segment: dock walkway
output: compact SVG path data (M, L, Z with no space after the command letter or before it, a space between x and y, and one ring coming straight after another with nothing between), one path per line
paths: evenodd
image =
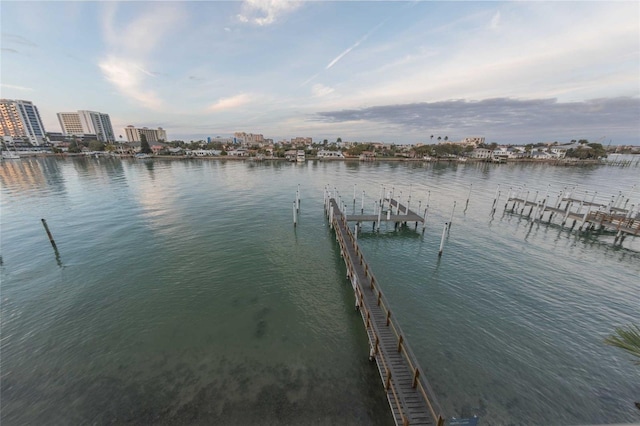
M347 224L348 216L341 212L335 198L328 198L326 207L331 225L335 232L354 292L356 300L356 307L360 312L368 335L370 347L370 358L375 361L384 386L396 425L434 425L441 426L445 424L445 417L427 380L408 344L404 334L390 310L389 306L358 245L355 237ZM405 214L400 216L406 221L408 211L405 207ZM409 221L422 219L416 214Z

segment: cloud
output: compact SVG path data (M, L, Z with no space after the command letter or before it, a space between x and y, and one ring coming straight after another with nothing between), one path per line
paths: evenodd
M595 139L603 135L625 141L637 140L640 128L637 118L640 114L640 99L627 97L593 99L579 102L559 102L555 99L542 99L522 100L506 98L497 98L478 101L458 100L377 106L359 109L320 112L316 113L314 120L332 123L353 122L363 122L393 125L411 132L418 131L428 133L440 132L461 137L472 135L481 135L493 140L503 138L505 142L532 142L565 138L573 139L582 137Z
M495 30L496 29L500 26L501 15L499 11L492 17L490 24L490 28Z
M325 96L335 91L334 90L334 89L330 87L322 85L323 84L314 84L312 88L312 92L314 96L319 97Z
M4 32L0 35L2 35L2 39L3 43L11 43L18 44L31 47L37 47L39 46L35 43L19 35L8 33L4 33Z
M19 54L20 52L18 50L10 48L1 48L1 50L2 52L11 53Z
M173 3L160 3L142 13L138 16L123 23L117 16L118 12L118 5L109 1L104 6L102 17L103 36L107 46L106 59L101 60L98 65L104 76L118 91L122 95L149 109L159 110L164 106L164 102L152 87L152 82L148 79L157 77L158 73L149 70L148 62L152 54L161 44L171 31L178 31L186 16L181 6ZM122 7L131 7L127 5Z
M12 89L20 91L33 91L34 89L32 88L15 85L6 84L2 83L0 86L5 88Z
M143 88L142 85L144 79L144 75L150 75L141 66L134 63L127 59L111 56L99 63L99 66L107 80L116 87L116 88L123 96L128 97L148 108L154 110L158 110L163 106L163 102L153 90Z
M251 97L247 94L239 94L234 96L226 98L222 98L215 103L211 105L207 108L207 111L212 112L217 112L235 109L241 106L246 104L250 102Z
M276 20L285 15L300 7L302 3L286 0L245 0L242 4L241 9L241 13L237 15L238 20L243 23L252 23L261 26L273 24Z
M358 46L365 41L385 23L390 19L388 18L383 21L377 25L371 30L358 40L351 46L345 50L332 60L325 68L327 70L331 68L345 56Z

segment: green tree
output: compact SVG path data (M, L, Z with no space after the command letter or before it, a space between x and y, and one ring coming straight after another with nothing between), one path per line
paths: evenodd
M152 152L151 148L147 140L146 135L142 134L141 135L141 147L140 152L144 154L151 154Z
M96 140L92 140L94 141L90 141L88 147L90 151L104 151L105 147L104 143L101 142Z
M336 141L336 143L341 143L342 141L341 137L338 137Z
M70 143L68 150L69 153L78 153L80 152L80 148L75 137L74 137Z

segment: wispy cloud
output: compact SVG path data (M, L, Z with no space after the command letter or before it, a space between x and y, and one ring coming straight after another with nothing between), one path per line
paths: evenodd
M106 3L103 15L103 36L108 47L106 59L101 60L98 64L104 76L118 91L121 95L134 101L149 109L160 110L164 105L163 101L150 82L149 77L156 77L158 73L150 71L147 63L150 59L150 55L157 49L163 39L167 37L169 32L178 29L185 19L185 14L179 4L167 3L161 3L143 14L122 25L117 18L118 6L114 3Z
M237 15L238 21L245 23L250 23L262 26L273 24L276 20L300 7L303 3L286 0L245 0L242 4L241 9L241 13Z
M323 84L314 84L312 88L312 92L315 97L320 97L325 96L334 92L334 89L330 87L322 85Z
M33 91L34 89L32 88L15 85L13 85L2 83L0 86L5 88L17 90L22 91Z
M499 11L492 17L490 24L490 28L495 30L496 29L500 26L501 15Z
M38 45L31 41L20 35L2 32L4 33L1 34L3 43L8 43L19 44L25 46L34 47L38 47Z
M163 106L163 102L153 90L143 88L144 75L147 75L140 66L133 64L129 61L125 61L117 57L112 56L100 62L99 66L107 80L117 88L121 94L134 100L149 109L158 110Z
M351 46L345 50L336 57L331 61L329 63L325 68L327 70L331 68L354 49L361 45L365 41L383 25L389 20L386 19L380 23L358 40Z
M250 103L251 97L247 94L239 94L234 96L220 99L216 102L208 107L207 110L209 112L217 112L235 109L246 104Z
M21 53L18 50L10 48L1 48L1 51L7 53L14 53L16 54Z

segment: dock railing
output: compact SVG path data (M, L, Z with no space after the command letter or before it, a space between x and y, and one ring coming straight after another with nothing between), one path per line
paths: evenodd
M333 223L343 256L348 257L350 262L346 262L350 278L355 275L351 265L359 264L363 267L368 283L354 282L354 290L365 322L365 326L371 338L373 354L380 360L383 367L385 377L384 382L385 390L392 392L395 405L401 416L403 425L409 425L410 421L403 404L392 383L392 372L384 352L379 345L380 341L376 325L372 322L369 310L364 302L363 288L366 284L376 297L376 302L386 314L386 326L392 330L396 338L397 343L396 350L401 353L408 364L413 376L412 387L419 390L424 399L435 424L441 426L445 423L443 412L432 389L426 380L426 376L420 367L414 354L406 341L405 335L395 318L392 314L387 300L381 290L375 277L371 271L343 214L334 214ZM342 228L355 252L357 259L351 259L341 232L338 232L338 228Z

